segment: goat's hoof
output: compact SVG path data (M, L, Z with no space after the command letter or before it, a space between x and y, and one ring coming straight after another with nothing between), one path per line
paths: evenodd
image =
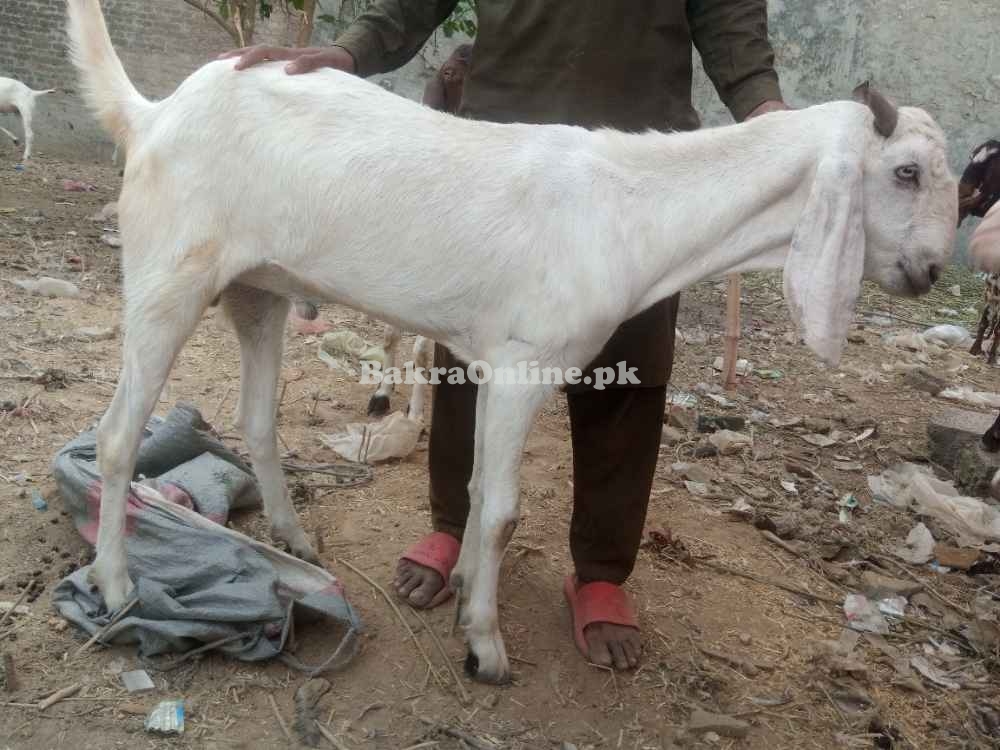
M289 533L272 526L271 535L273 539L284 544L293 556L314 565L323 566L318 556L302 530L298 528Z
M100 591L109 613L118 611L129 601L134 587L124 567L118 572L106 570L115 566L106 566L98 560L94 564L88 574L88 581Z
M390 407L390 398L384 395L374 394L370 399L368 405L367 414L371 417L381 417L389 413Z
M479 682L500 685L509 683L511 678L509 666L501 644L499 651L493 643L478 655L474 648L470 645L464 665L464 671L471 678Z

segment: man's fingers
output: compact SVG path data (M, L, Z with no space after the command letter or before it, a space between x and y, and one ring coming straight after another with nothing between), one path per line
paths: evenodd
M250 48L245 51L240 58L235 67L238 70L242 70L266 61L284 60L293 59L299 51L287 48L267 47L260 46Z
M218 55L217 59L229 59L241 56L251 49L253 49L249 47L244 47L225 52L219 55Z
M328 56L323 53L313 53L299 56L291 62L285 67L286 73L293 75L303 74L311 72L328 65Z

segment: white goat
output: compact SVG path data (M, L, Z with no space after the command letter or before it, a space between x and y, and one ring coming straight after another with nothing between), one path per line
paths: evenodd
M0 76L0 114L18 114L21 119L24 132L24 147L23 161L27 162L31 155L34 137L32 126L35 102L38 97L52 93L55 93L56 89L42 90L34 90L17 80ZM0 131L8 136L13 142L16 147L19 143L19 139L11 132L0 126Z
M148 102L134 89L112 47L97 0L68 0L72 51L89 105L128 153L119 207L124 249L125 334L122 371L114 398L99 427L99 463L104 483L94 578L111 610L122 606L132 590L126 566L125 505L140 436L178 352L211 302L220 294L242 344L241 421L275 536L304 558L316 560L287 497L275 439L275 401L288 297L342 303L446 345L462 360L509 368L534 360L544 367L584 367L621 322L697 281L731 272L784 267L785 296L808 345L827 362L837 363L863 277L898 295L928 292L952 250L957 221L957 188L947 163L944 135L929 115L916 108L897 109L865 86L859 90L870 106L844 101L762 117L743 124L689 133L630 134L573 127L491 124L447 116L334 69L293 78L275 63L235 73L232 60L208 63L161 103ZM510 673L498 623L496 595L501 559L519 517L519 459L533 419L557 386L492 381L478 389L471 513L453 580L469 650L466 670L483 681L504 681Z

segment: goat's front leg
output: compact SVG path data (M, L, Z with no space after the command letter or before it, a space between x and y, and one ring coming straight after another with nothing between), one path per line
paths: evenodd
M501 561L519 520L519 482L520 464L527 435L533 422L552 388L539 385L494 383L487 387L484 425L476 434L485 442L480 450L477 444L482 500L479 512L476 569L471 579L467 593L463 585L461 621L467 638L469 650L465 666L467 673L482 682L501 683L509 681L510 669L499 627L497 595ZM457 569L466 577L471 560L460 559ZM470 526L476 520L474 511L469 518ZM467 557L464 542L462 556Z
M992 311L991 329L992 340L987 360L988 364L993 365L997 362L998 345L1000 345L1000 305Z
M97 455L102 484L97 553L90 575L91 582L99 587L109 611L119 609L128 598L133 586L128 576L125 532L126 506L140 441L146 424L160 395L176 356L198 321L207 301L192 285L180 285L171 277L148 280L145 288L127 295L132 302L126 305L122 369L112 402L100 421L97 434Z
M289 498L279 456L275 423L277 392L283 349L283 330L290 304L286 298L266 292L232 284L221 297L227 313L235 327L241 348L241 386L238 421L251 456L254 472L260 485L266 513L270 522L272 538L287 544L293 555L317 564L318 558L307 538Z
M394 382L383 380L379 385L376 391L370 398L367 411L369 416L383 416L389 412L391 396L395 388ZM396 366L397 351L401 336L400 329L387 323L383 332L383 348L386 354L385 363L383 373Z

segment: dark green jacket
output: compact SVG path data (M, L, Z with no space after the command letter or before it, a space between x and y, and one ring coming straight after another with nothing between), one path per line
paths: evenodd
M767 35L767 0L479 0L477 7L478 32L460 114L477 119L501 122L562 123L590 127L607 126L625 130L698 128L699 120L691 102L692 46L696 47L721 99L738 121L763 101L782 98ZM367 76L396 69L412 58L455 7L457 0L378 0L335 42L354 55L360 75Z

